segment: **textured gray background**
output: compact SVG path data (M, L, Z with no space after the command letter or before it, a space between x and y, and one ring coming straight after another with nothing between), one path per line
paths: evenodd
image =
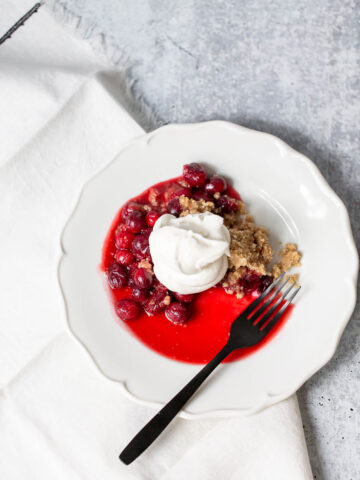
M227 119L248 127L273 133L310 158L317 164L332 187L344 201L349 209L355 239L360 245L360 163L359 159L360 89L360 2L338 0L275 0L271 2L264 0L184 0L177 2L162 0L64 0L59 3L91 23L106 37L108 43L118 47L128 56L130 68L128 76L135 79L133 92L144 99L156 116L155 126L172 122L191 122L212 119ZM357 308L334 358L299 391L299 398L314 479L360 480L360 334L360 312Z

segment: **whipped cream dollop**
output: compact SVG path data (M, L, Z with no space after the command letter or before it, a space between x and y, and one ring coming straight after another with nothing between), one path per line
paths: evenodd
M159 281L170 290L183 294L189 294L201 292L217 284L224 276L228 267L230 236L228 229L224 226L222 217L209 212L193 214L178 218L169 214L162 215L156 222L149 238L150 250L154 266L154 272Z

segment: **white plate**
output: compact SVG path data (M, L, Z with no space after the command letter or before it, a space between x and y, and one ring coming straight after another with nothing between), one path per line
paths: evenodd
M102 171L85 186L78 203L63 233L63 254L59 269L59 277L66 304L69 329L86 349L104 375L121 383L126 391L137 400L149 404L164 404L199 370L199 366L172 361L151 351L115 322L111 304L98 269L104 238L117 211L124 202L153 184L180 174L184 163L203 161L212 169L231 178L258 223L268 227L273 245L277 249L279 241L297 243L303 254L301 273L302 289L296 300L296 306L291 316L277 336L263 348L245 359L221 366L185 409L184 416L206 416L248 414L288 397L331 358L354 308L356 297L355 288L358 269L358 258L351 232L347 211L341 201L330 188L314 164L275 137L224 122L210 122L200 124L167 126L133 141Z

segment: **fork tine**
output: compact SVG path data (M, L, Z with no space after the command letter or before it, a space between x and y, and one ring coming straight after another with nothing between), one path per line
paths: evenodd
M288 307L301 288L301 286L299 286L292 294L288 300L286 302L281 308L279 311L262 331L267 335L281 317Z
M277 294L279 294L283 288L288 282L288 277L281 285L274 289L273 293L271 295L265 303L257 310L250 317L251 321L254 323L261 315L270 305L273 301Z
M241 316L248 316L261 302L281 281L284 277L285 275L284 271L273 283L269 285L265 291L254 301L242 312Z
M294 288L295 284L295 282L289 286L289 287L280 297L273 305L256 324L259 329L266 324L266 323L273 314L277 309L281 303L286 297L290 291ZM256 318L260 318L258 314Z

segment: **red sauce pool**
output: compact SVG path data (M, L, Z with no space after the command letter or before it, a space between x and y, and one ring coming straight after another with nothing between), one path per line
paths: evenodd
M237 299L234 295L229 295L221 287L214 287L197 295L191 305L191 318L185 326L175 325L167 320L163 312L150 316L143 312L135 319L126 323L118 319L118 323L128 329L136 338L155 351L174 360L191 363L208 363L225 344L228 338L231 324L236 317L254 300L254 296L248 295L241 299ZM121 209L120 209L109 230L103 246L101 270L105 272L107 268L114 260L114 254L116 250L114 239L116 229L121 222ZM244 357L260 349L275 336L287 319L291 311L290 306L281 319L266 338L254 347L240 349L232 353L225 361L233 361ZM158 183L130 201L147 202L149 189L154 187L163 192L167 190L169 186L176 182L178 178ZM109 288L113 305L120 299L131 297L131 286L117 290L113 290ZM239 199L239 195L230 185L226 193Z

